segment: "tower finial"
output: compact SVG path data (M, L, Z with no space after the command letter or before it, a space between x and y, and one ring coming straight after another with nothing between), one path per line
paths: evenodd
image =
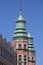
M22 15L22 0L20 0L20 15Z
M30 27L28 27L28 37L32 36L30 34Z

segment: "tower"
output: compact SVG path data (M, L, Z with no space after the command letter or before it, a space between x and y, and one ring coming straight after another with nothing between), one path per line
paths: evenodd
M17 65L27 65L28 61L27 60L27 54L28 56L27 50L28 52L27 45L27 37L26 26L26 22L23 18L21 12L22 14L22 10L20 8L20 15L18 19L16 21L16 27L13 38L14 40L16 50L17 56Z
M20 14L17 20L16 21L16 26L13 37L13 42L14 46L13 44L14 48L15 52L16 50L17 58L16 56L17 61L16 64L19 65L35 65L35 52L33 44L33 37L31 37L30 32L27 34L26 29L26 22L24 18L22 16L22 9L20 4ZM21 1L20 2L21 4Z
M33 38L30 34L30 30L29 29L28 36L28 65L35 65L36 61L35 58L35 51L33 43Z

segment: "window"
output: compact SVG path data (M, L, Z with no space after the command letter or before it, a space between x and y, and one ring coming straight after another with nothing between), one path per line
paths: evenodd
M24 55L24 61L26 61L26 55Z
M30 61L30 57L28 57L28 63Z
M24 49L26 49L26 44L24 44Z
M23 60L22 59L22 55L19 55L18 58L19 61Z
M32 60L34 60L34 57L32 57Z
M26 65L26 62L24 62L24 65Z
M19 49L21 49L21 44L18 45Z
M28 62L31 61L35 61L34 58L35 57L28 57Z
M20 65L22 65L21 61L19 64Z
M32 57L32 61L35 61L35 57Z

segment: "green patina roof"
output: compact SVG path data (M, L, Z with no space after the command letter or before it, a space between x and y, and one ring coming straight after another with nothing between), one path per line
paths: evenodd
M34 47L33 44L29 43L31 44L28 43L28 50L33 51L34 51Z
M30 33L30 29L29 27L28 34L28 38L33 38Z
M19 28L17 28L14 32L13 38L18 37L27 37L26 29L22 27L21 28L20 30L20 25ZM22 16L21 13L20 15L16 21L17 22L21 22L23 23L21 24L26 24L22 22L25 22L25 21ZM16 22L16 24L17 24L17 23ZM19 24L20 23L18 23L18 24Z
M19 20L24 20L21 14L18 19Z
M34 46L32 45L28 45L28 48L34 48Z
M33 43L29 43L28 41L28 51L34 51L34 48Z
M34 46L32 45L28 45L28 51L35 51L34 48Z
M25 19L23 18L21 14L20 14L17 20L16 19L16 23L19 22L24 22L25 24Z
M26 30L21 30L23 29L19 30L15 30L14 32L16 33L17 32L26 32Z
M27 34L21 33L17 33L16 35L15 33L13 37L17 37L22 36L27 37Z
M32 45L28 45L28 51L35 51L34 48L34 46Z
M33 48L28 48L28 50L33 51L35 49Z
M28 32L28 38L33 38L30 34L30 32Z
M34 51L35 51L34 48L33 43L31 41L32 37L33 38L30 34L30 31L28 34L28 39L30 39L30 42L28 42L28 51L31 51L29 52Z

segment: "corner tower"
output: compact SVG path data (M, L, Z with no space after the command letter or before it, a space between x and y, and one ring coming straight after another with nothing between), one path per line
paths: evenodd
M33 43L33 38L30 34L30 30L28 33L28 65L35 65L36 62L35 57L35 51Z

